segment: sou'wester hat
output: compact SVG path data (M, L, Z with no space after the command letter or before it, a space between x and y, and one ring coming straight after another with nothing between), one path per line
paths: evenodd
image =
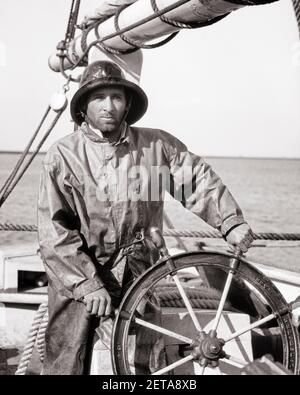
M148 100L146 95L142 89L136 84L130 81L125 78L120 67L114 63L109 61L96 61L87 66L82 76L80 86L78 90L74 95L71 101L70 107L71 115L75 123L79 125L85 121L82 112L85 103L89 95L94 92L103 87L122 87L131 95L131 104L125 120L130 125L138 121L146 112L148 105Z

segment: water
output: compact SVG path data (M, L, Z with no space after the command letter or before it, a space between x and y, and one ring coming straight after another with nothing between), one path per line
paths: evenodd
M300 232L300 160L237 159L225 158L206 158L207 162L211 164L213 168L221 177L223 181L229 188L241 207L247 220L256 232ZM185 223L191 226L198 225L197 217L194 221L193 215ZM180 222L184 220L181 215Z
M300 160L256 159L206 158L227 185L242 208L246 218L255 232L300 232ZM8 222L24 224L36 224L36 204L38 189L40 168L43 155L39 155L34 161L29 170L15 190L11 195L0 211L0 223ZM249 254L250 258L260 262L280 267L288 267L300 272L300 247L282 248L253 248ZM166 209L176 228L197 230L205 228L205 224L198 218L180 206L176 201L166 203ZM37 241L35 233L13 232L0 232L0 248ZM19 157L14 154L0 154L0 185L2 185ZM193 248L195 239L186 241L189 247Z

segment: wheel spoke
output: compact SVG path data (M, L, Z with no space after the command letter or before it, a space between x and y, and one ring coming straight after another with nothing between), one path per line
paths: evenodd
M150 329L151 329L159 333L164 334L168 336L176 339L188 344L190 344L194 341L191 339L186 337L169 330L143 320L138 318L135 318L134 320L137 324L147 328Z
M240 359L227 354L226 354L224 358L227 360L226 362L233 365L241 368L245 367L248 363L247 362Z
M222 295L218 308L216 316L214 320L213 328L211 329L216 332L219 325L220 320L224 307L232 281L234 274L231 270L228 275Z
M274 314L270 314L270 315L260 320L259 320L252 324L232 334L225 339L224 338L225 343L226 343L240 336L245 333L266 323L270 321L275 318L275 316Z
M168 372L173 369L182 365L194 359L192 355L190 355L186 357L177 361L170 365L152 374L153 375L161 375Z
M199 332L203 330L202 329L198 320L192 307L185 291L181 284L177 274L176 273L173 277L174 281L183 300L190 315L195 327Z

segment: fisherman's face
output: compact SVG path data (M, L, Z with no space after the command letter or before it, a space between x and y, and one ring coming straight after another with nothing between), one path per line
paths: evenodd
M117 131L121 124L126 110L127 110L127 103L125 91L122 87L110 87L108 88L103 88L96 92L91 94L88 99L87 102L86 114L91 125L93 127L99 130L104 133L111 133Z

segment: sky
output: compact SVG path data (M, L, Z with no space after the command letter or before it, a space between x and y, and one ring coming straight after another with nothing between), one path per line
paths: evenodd
M137 125L167 130L185 143L191 151L203 156L274 157L300 158L300 43L291 0L283 0L269 5L244 8L233 13L221 21L207 28L181 31L174 40L159 49L145 50L141 84L149 98L148 112ZM48 68L48 56L55 51L56 43L64 38L71 0L0 0L0 111L1 117L0 150L23 150L37 125L51 97L64 83L63 77ZM73 130L68 109L43 147L45 151L52 143ZM91 11L99 4L101 0L82 0L81 16ZM69 98L77 88L74 83Z

